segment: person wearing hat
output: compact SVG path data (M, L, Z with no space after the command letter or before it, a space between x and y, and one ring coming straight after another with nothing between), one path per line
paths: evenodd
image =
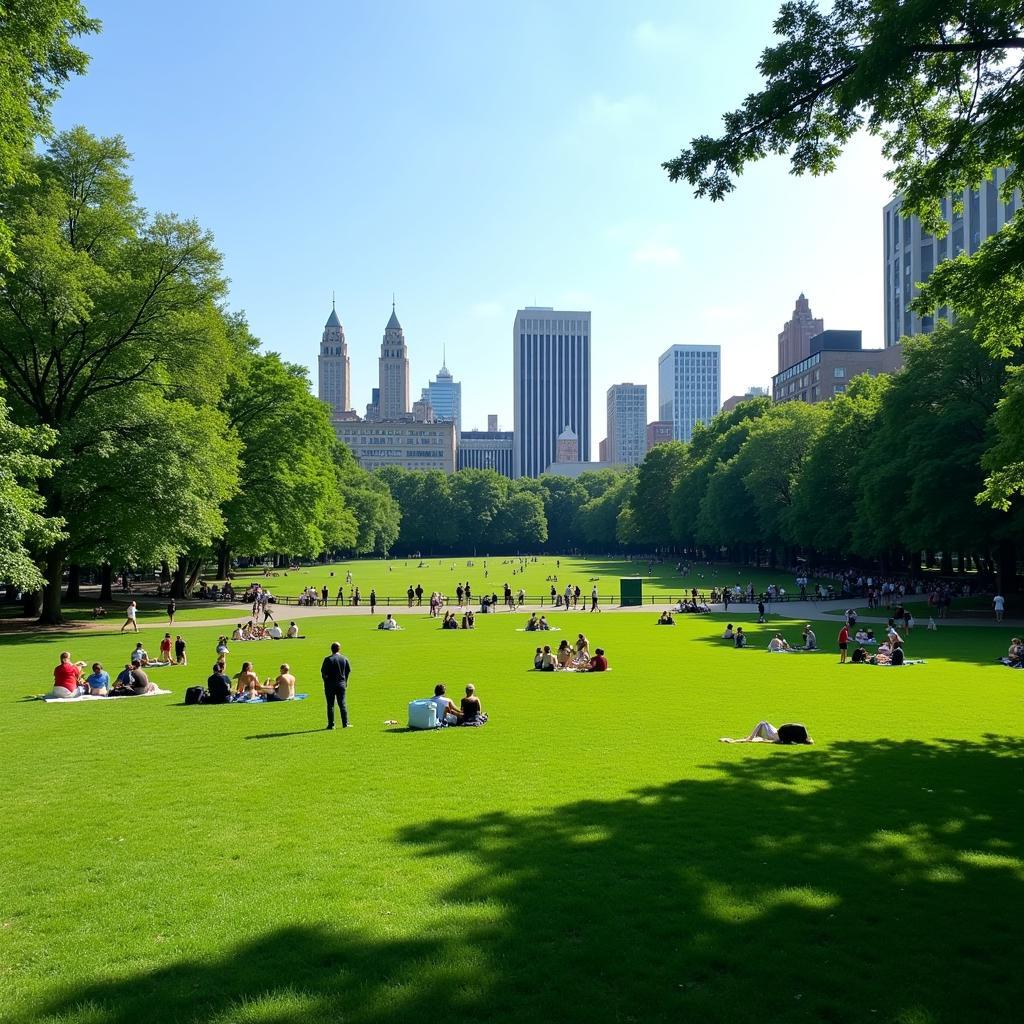
M816 642L816 637L809 623L805 625L803 632L804 644L804 651L812 651L817 649Z

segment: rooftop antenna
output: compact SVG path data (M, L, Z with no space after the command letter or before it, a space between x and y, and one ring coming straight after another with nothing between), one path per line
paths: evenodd
M395 294L393 291L393 304L392 302L393 308L393 312L395 312Z
M335 310L335 292L332 288L332 310Z

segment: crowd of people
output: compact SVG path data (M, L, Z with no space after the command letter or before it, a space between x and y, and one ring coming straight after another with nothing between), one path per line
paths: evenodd
M533 669L541 671L604 672L610 668L603 648L595 648L594 655L590 653L589 642L584 634L580 632L575 643L571 645L568 640L562 640L554 652L549 644L536 648L533 661Z

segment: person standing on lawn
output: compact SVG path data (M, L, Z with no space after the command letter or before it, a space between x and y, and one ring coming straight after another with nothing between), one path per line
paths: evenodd
M1005 608L1005 599L1001 593L997 593L993 599L993 608L996 621L1002 622Z
M334 711L335 702L340 712L342 728L349 728L348 713L346 701L347 683L351 670L349 660L340 653L340 645L336 642L331 644L331 654L323 659L321 671L327 708L327 730L335 730Z
M838 643L840 654L840 664L846 663L848 645L850 632L849 631L849 626L844 623L840 631L838 638Z

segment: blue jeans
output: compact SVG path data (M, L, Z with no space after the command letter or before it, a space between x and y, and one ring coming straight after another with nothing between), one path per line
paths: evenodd
M327 707L327 727L334 727L334 707L336 701L340 712L342 727L348 727L348 714L346 700L346 685L334 682L324 682L324 690Z

